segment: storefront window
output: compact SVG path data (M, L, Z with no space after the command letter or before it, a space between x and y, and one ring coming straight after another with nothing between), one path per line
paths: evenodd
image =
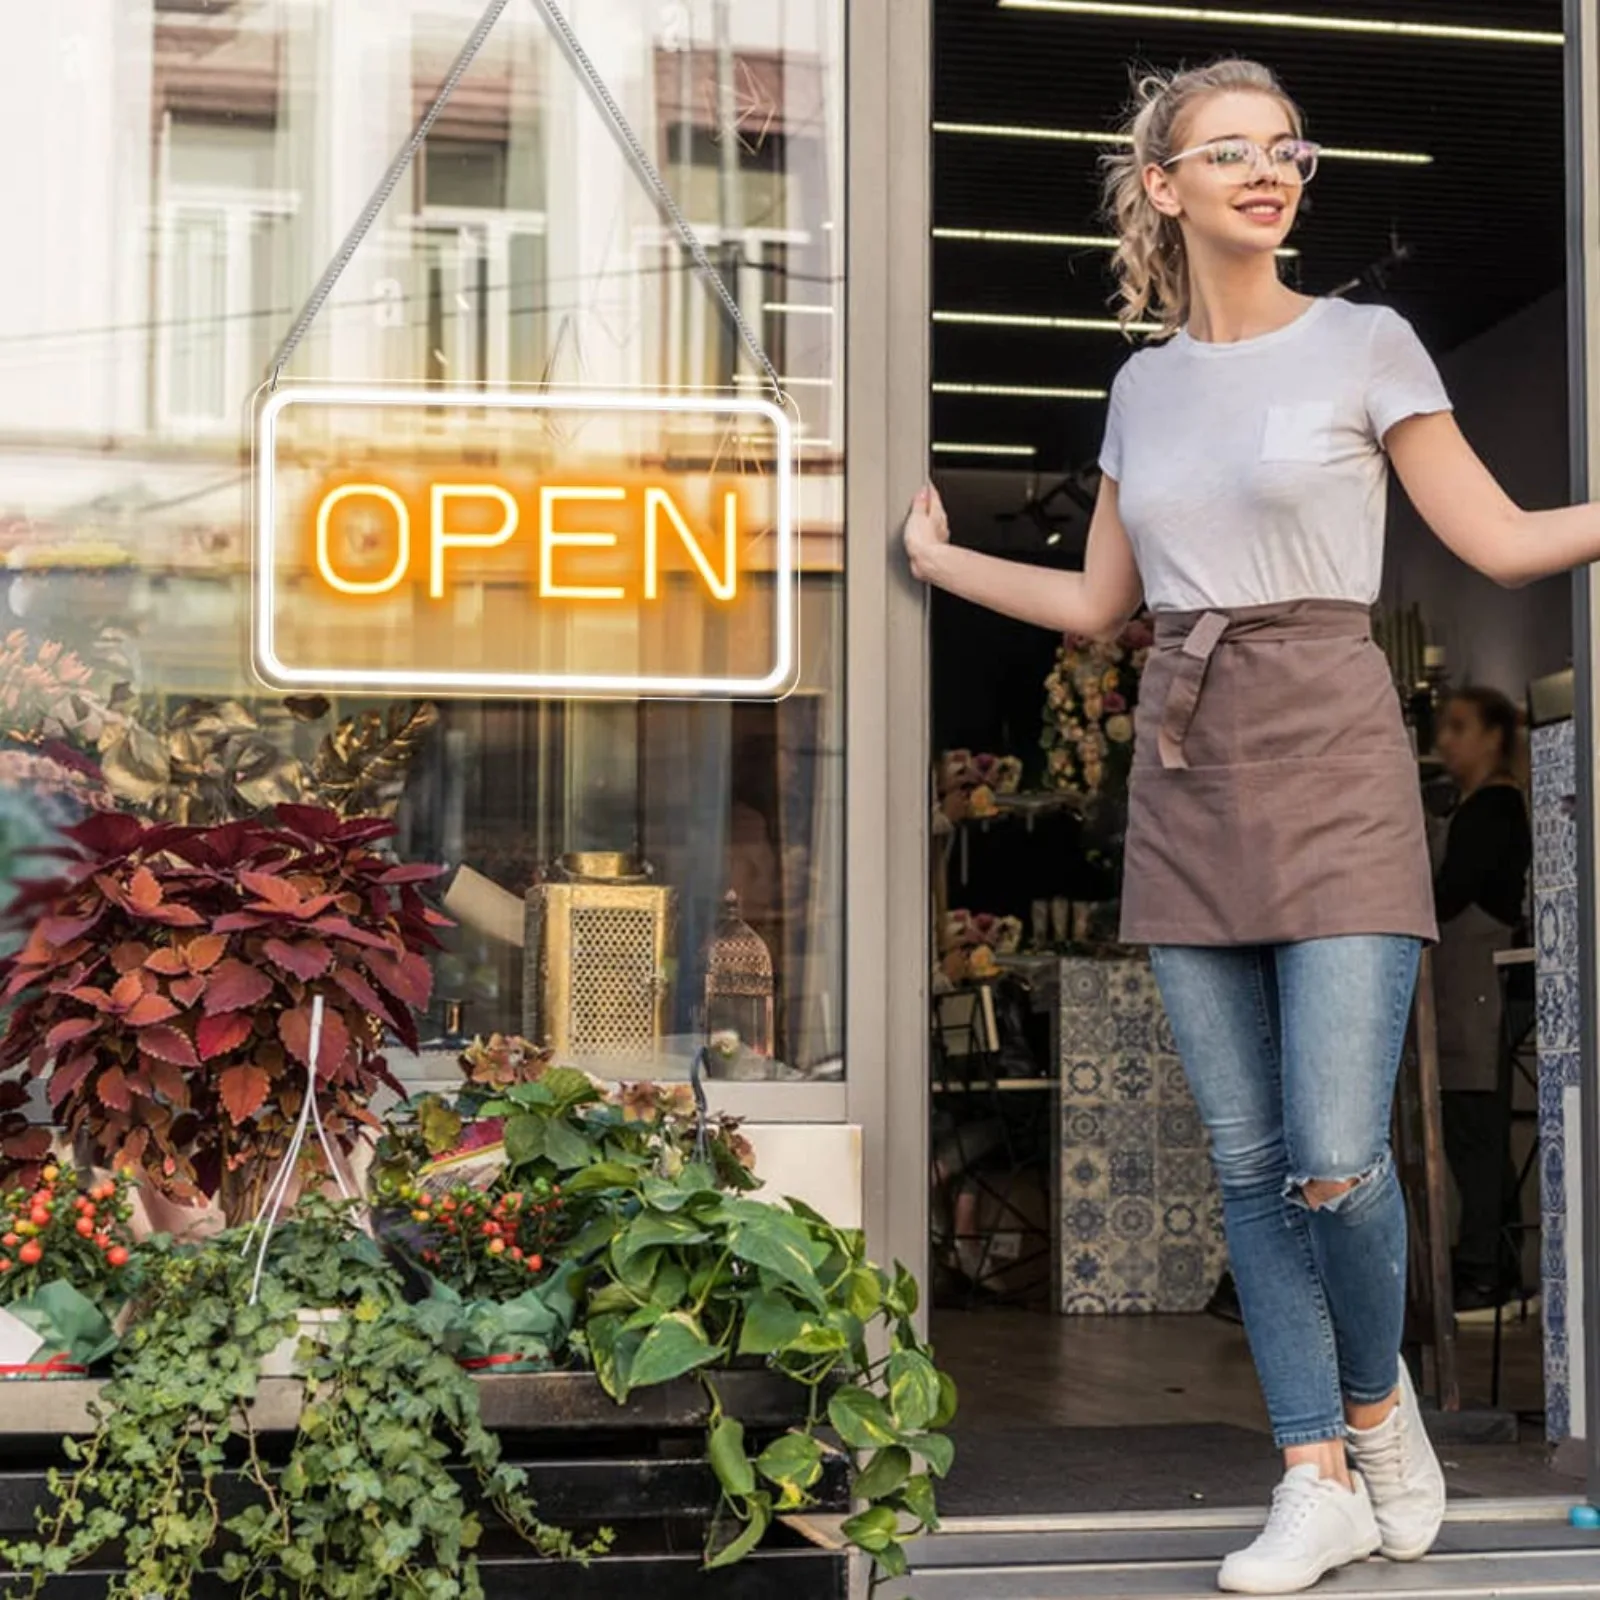
M377 691L361 683L270 691L251 669L253 396L297 310L448 71L482 9L477 0L82 0L16 14L5 25L5 104L28 149L0 178L15 248L0 271L0 537L4 540L3 797L16 841L96 805L209 823L290 798L394 817L403 858L442 864L455 925L437 962L428 1031L441 1051L474 1034L525 1032L603 1074L681 1076L711 1032L713 1070L735 1078L835 1078L843 1072L843 0L771 6L572 0L563 7L590 60L737 301L753 339L741 337L533 5L509 6L282 374L284 385L413 386L415 405L333 416L281 436L286 484L376 463L409 495L440 476L480 484L499 473L518 497L605 468L632 494L648 480L673 555L646 586L538 583L538 561L460 562L447 593L429 594L426 539L396 568L395 531L368 503L327 524L327 563L348 575L395 568L394 592L353 594L337 634L302 607L301 644L395 665L445 637L454 663L510 652L545 662L714 680L751 650L744 610L718 611L715 508L737 496L738 604L769 618L784 606L772 487L793 464L795 660L780 692L613 695ZM513 428L429 402L429 396L572 393L750 399L772 395L763 356L780 378L793 433L788 444L729 410L542 414ZM707 973L746 931L770 964L770 1005L730 1009ZM567 590L607 592L585 610Z

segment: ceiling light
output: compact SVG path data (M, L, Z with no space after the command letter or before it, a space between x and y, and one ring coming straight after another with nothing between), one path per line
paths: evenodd
M1121 333L1125 326L1114 318L1090 318L1041 315L943 311L932 312L933 322L977 326L1045 328L1063 331ZM1128 325L1129 330L1141 333L1161 332L1161 324L1149 322L1136 322Z
M935 442L931 447L934 454L959 454L1010 457L1033 457L1036 453L1036 447L1031 445L1013 445L985 443Z
M1107 391L1099 388L1068 388L970 383L939 382L931 385L935 394L975 396L1048 399L1099 400L1107 399Z
M1094 132L1061 128L1002 124L936 122L932 126L934 132L954 135L1082 144L1127 145L1132 143L1131 136L1113 131ZM1432 154L1332 146L1321 146L1321 156L1330 159L1420 166L1433 164Z
M1088 249L1115 249L1119 241L1113 236L1065 234L1024 231L935 227L930 231L933 239L1000 244L1015 244ZM1285 247L1274 252L1280 257L1298 257L1299 250Z
M782 302L765 302L762 308L765 313L793 315L833 315L833 307L827 304Z
M1359 34L1387 37L1548 46L1564 45L1564 34L1557 32L1266 11L1243 11L1215 7L1137 3L1111 3L1107 0L997 0L1001 8L1086 16L1118 17L1141 21L1166 21Z

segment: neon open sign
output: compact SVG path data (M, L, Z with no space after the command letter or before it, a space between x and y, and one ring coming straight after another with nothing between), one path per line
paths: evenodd
M252 656L256 673L275 689L384 693L532 694L771 698L792 687L796 661L797 570L791 418L765 399L301 386L263 396L258 412Z

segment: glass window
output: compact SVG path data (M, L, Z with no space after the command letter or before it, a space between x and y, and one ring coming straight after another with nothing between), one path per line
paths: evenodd
M714 1071L747 1078L834 1077L843 1072L843 0L738 7L723 0L567 0L571 24L780 377L795 419L800 564L797 684L782 700L386 697L346 692L269 693L250 673L252 398L298 308L437 89L482 9L477 0L258 0L254 3L103 2L105 27L85 32L55 7L13 8L0 26L5 99L31 150L0 176L16 250L0 268L0 452L0 591L12 636L0 661L0 815L47 827L93 804L210 822L290 797L394 817L404 859L442 863L452 914L426 1031L435 1050L490 1031L528 1033L599 1073L680 1076L708 1038ZM765 376L533 7L509 7L293 356L284 381L484 390L764 395ZM360 458L439 476L511 467L545 479L602 460L693 497L730 480L756 509L747 540L752 591L773 592L759 509L776 468L771 440L727 415L548 421L537 447L453 422L424 402L397 419L329 422L293 435L293 470L335 476ZM741 649L737 619L717 631L684 598L696 578L687 559L664 571L656 612L631 592L612 606L541 611L532 581L463 559L441 613L416 589L348 612L348 632L399 658L442 625L458 653L544 633L587 661L673 660L710 675ZM337 525L339 560L383 562L393 531L366 508ZM82 680L6 698L7 685L50 683L70 652Z

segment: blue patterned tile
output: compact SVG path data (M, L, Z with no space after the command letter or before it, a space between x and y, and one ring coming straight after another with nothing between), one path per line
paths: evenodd
M1573 976L1565 970L1538 971L1536 980L1537 990L1537 1026L1540 1049L1553 1052L1572 1050L1578 1046L1577 1029L1578 1022L1577 1007L1573 1004L1575 987Z

